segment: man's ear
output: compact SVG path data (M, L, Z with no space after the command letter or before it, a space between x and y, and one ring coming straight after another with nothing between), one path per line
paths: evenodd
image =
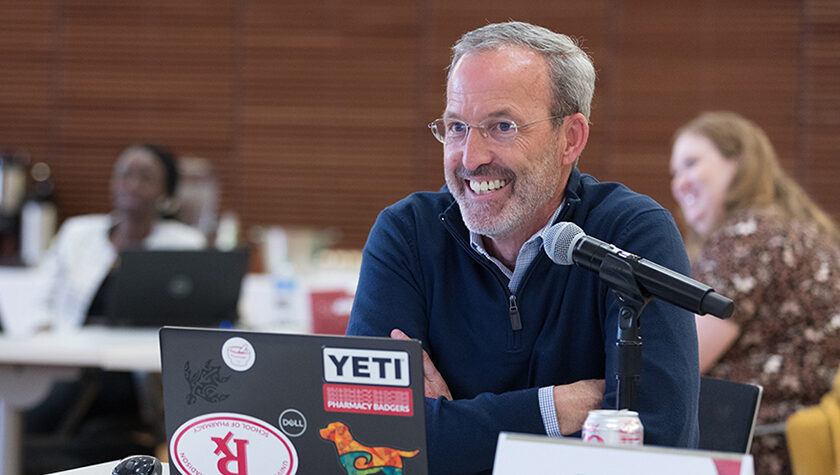
M584 116L580 113L576 113L569 116L565 117L561 129L565 139L563 148L561 151L563 165L572 165L581 154L587 142L589 133L589 127L588 122Z

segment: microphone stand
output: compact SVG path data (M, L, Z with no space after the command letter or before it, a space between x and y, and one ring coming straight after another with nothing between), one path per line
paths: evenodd
M611 289L615 293L620 304L618 324L616 377L617 381L616 409L636 410L637 385L641 372L642 360L641 313L652 298L647 292L643 292L637 282L630 264L623 260L611 254L606 254L603 259L599 271L599 276Z

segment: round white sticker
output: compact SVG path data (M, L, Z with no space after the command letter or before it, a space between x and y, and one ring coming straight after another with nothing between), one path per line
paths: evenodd
M255 361L256 355L253 347L246 339L239 337L232 337L225 342L222 347L222 357L227 366L236 371L245 371L251 368Z
M202 473L217 473L223 475L234 475L250 473L288 475L296 474L299 464L299 459L295 448L290 439L270 424L257 418L235 413L212 413L196 417L182 424L173 434L170 443L170 457L180 472L185 474Z
M289 436L294 437L299 436L305 432L307 425L305 416L299 411L293 408L289 408L282 412L278 420L280 429Z

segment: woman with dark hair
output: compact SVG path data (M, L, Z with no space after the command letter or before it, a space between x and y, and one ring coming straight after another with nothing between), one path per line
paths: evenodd
M840 362L840 234L835 224L782 169L768 136L754 123L732 112L705 112L676 131L671 158L672 192L690 228L686 238L692 265L692 276L735 300L735 312L728 321L709 316L697 316L701 372L722 379L761 384L764 388L757 424L770 434L755 437L752 448L758 474L790 473L784 436L781 432L784 421L798 409L816 404L829 389Z
M110 184L110 191L113 210L108 214L85 215L67 219L61 228L41 267L46 287L39 324L59 329L77 328L85 323L88 318L96 319L105 315L112 276L118 265L118 253L122 248L172 249L196 249L206 246L206 239L200 231L177 221L166 219L178 182L178 173L174 154L164 147L150 144L129 146L119 155L114 166Z
M175 156L164 147L148 144L127 146L116 159L110 182L112 210L109 214L93 214L69 218L63 224L39 269L44 285L38 327L61 331L72 330L87 324L107 323L108 302L115 273L119 267L118 256L120 250L128 248L167 249L197 249L205 246L205 237L201 232L185 224L166 218L179 181ZM57 383L43 403L25 413L24 422L28 440L53 431L71 414L83 407L74 444L58 447L25 444L27 472L45 473L122 456L129 451L152 450L156 441L154 426L141 418L135 376L129 373L87 370L80 380ZM63 459L68 466L55 465ZM84 447L85 441L98 448ZM147 435L135 437L136 432Z

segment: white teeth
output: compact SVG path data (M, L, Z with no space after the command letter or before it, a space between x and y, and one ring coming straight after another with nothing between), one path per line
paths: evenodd
M494 191L503 187L508 183L504 180L499 180L485 181L479 182L470 180L469 185L472 191L477 194L481 194Z

